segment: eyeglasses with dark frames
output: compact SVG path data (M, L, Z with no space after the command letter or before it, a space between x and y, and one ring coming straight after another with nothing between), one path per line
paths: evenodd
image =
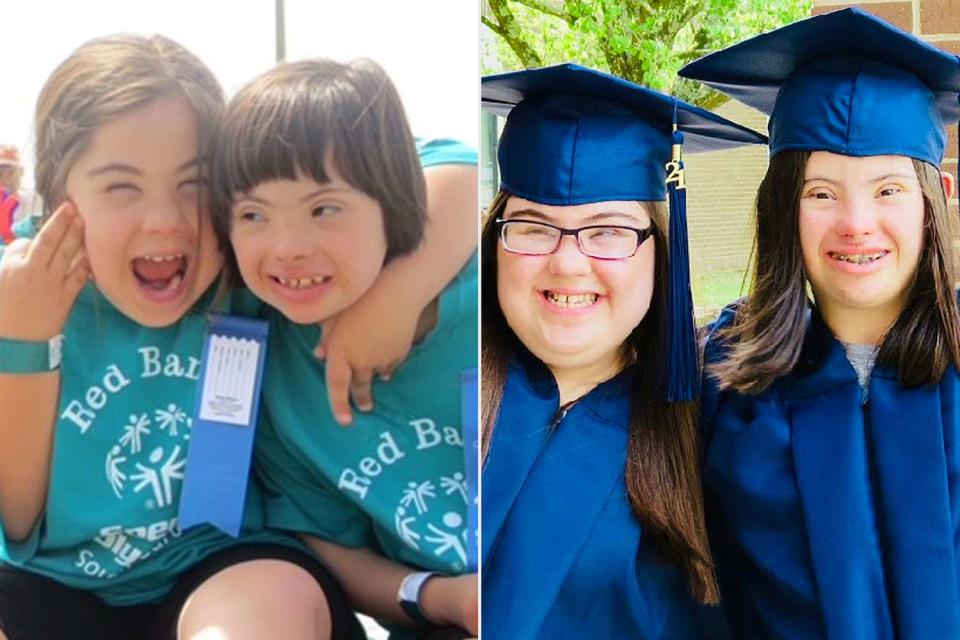
M504 249L509 253L532 256L540 256L553 254L558 250L563 237L567 235L574 236L579 250L588 257L603 260L620 260L629 258L635 255L640 245L656 232L653 224L644 229L619 225L593 225L571 229L561 227L544 222L522 219L505 219L499 218L495 221L499 228L499 238Z

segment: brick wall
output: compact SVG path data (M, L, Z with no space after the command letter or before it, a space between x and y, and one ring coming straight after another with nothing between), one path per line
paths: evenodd
M724 151L685 156L688 190L688 221L692 268L696 272L724 269L745 270L754 236L753 209L756 191L767 168L768 150L765 145L755 145ZM766 132L767 118L763 113L731 99L715 111L720 115L762 133Z
M853 2L826 0L814 0L814 8L811 15L818 15L853 6L857 6L906 31L916 33L913 28L916 16L914 12L915 4L912 0L890 1L865 0L860 2Z

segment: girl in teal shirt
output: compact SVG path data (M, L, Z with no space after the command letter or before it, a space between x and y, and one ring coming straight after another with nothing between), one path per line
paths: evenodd
M47 81L37 107L37 186L51 210L36 238L11 244L0 265L0 402L5 407L0 426L0 637L95 638L190 637L214 625L233 638L347 636L353 628L346 605L323 568L285 536L262 531L263 514L256 484L249 493L243 538L235 540L207 526L181 531L177 514L189 440L206 311L212 307L222 257L205 207L205 145L224 108L221 91L209 70L186 50L165 38L112 37L89 42L72 54ZM348 345L346 366L355 377L364 371ZM345 351L332 340L324 345L330 358Z
M416 147L395 89L380 67L364 59L347 64L319 60L283 65L245 86L230 103L214 153L213 187L217 228L230 238L243 279L252 292L271 305L271 358L265 378L265 410L257 444L257 470L269 488L266 506L268 525L300 533L333 569L356 605L388 623L422 627L398 632L406 637L465 637L477 633L477 583L469 562L468 504L473 498L466 484L460 379L477 367L477 295L475 255L452 276L436 268L427 279L409 280L390 320L408 327L416 343L403 365L396 367L388 384L374 383L377 403L355 417L351 430L338 429L323 388L331 369L313 359L310 351L321 335L316 322L342 322L341 313L419 245L426 232L423 167L435 162L475 163L475 154L448 142ZM412 319L399 313L399 303L419 310Z

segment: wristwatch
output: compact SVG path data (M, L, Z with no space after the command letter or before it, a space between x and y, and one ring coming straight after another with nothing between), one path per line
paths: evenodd
M400 585L397 596L399 605L408 616L417 623L424 625L429 625L433 623L425 617L420 606L420 597L423 587L426 582L438 574L431 572L413 572L404 577Z
M41 373L55 370L60 366L62 349L63 335L59 334L47 340L31 341L4 338L0 338L0 373L11 374L24 374Z

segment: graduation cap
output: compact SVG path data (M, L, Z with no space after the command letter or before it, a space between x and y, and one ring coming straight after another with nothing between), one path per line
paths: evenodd
M958 58L857 8L850 8L800 21L747 40L692 62L679 71L681 76L700 81L770 115L770 156L787 149L828 151L849 156L903 155L937 165L942 161L946 143L945 124L956 122L960 116L960 64Z
M670 198L669 256L671 269L667 303L670 326L667 340L669 375L665 395L670 402L695 399L700 386L690 285L683 168L681 145L686 152L710 151L767 142L764 136L683 101L614 76L573 64L487 76L481 79L482 107L507 118L499 143L498 154L502 190L531 201L549 205L571 205L614 200L661 201Z

